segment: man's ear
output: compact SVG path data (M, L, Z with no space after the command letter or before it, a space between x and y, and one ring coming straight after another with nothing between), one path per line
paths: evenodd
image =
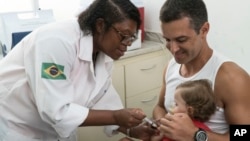
M100 34L104 33L105 29L105 22L103 18L98 18L96 21L95 25L96 29L96 32Z
M207 35L207 34L209 30L210 26L208 22L205 22L202 26L200 30L201 34L203 35Z

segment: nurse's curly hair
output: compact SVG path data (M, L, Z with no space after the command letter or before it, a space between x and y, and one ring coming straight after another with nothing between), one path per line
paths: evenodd
M137 24L137 30L138 30L141 24L140 14L138 8L129 0L95 0L86 10L79 14L78 18L78 22L82 31L83 31L85 36L91 34L92 36L95 31L96 20L100 18L104 19L105 23L105 31L106 31L110 28L112 24L124 21L126 19L130 19L136 22Z

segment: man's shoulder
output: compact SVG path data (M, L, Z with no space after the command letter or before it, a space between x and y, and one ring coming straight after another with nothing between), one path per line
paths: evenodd
M246 90L249 89L250 80L250 76L249 75L245 70L235 63L233 62L224 62L219 69L215 80L215 89L216 95L220 95L220 97L224 97L226 99L230 98L227 96L233 97L233 95L239 95L239 93L245 93Z
M223 62L220 67L218 71L217 78L222 78L224 77L234 79L232 78L239 77L246 77L244 76L248 73L245 70L236 63L231 61L225 61L227 62Z

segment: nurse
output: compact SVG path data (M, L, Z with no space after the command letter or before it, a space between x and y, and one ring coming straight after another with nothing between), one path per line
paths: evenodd
M119 59L127 49L137 38L137 34L140 24L140 16L136 7L128 0L95 0L86 10L79 14L77 19L55 23L48 24L37 29L28 35L11 50L0 62L0 141L76 141L75 135L77 127L82 126L101 126L105 125L105 133L110 136L118 132L126 133L128 130L133 137L145 140L149 139L150 134L155 132L151 128L140 124L145 116L141 109L133 108L124 110L121 101L118 95L112 86L111 75L113 64L113 60ZM127 129L137 126L131 130Z

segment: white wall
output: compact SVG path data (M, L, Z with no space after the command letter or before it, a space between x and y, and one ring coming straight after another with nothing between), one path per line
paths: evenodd
M237 1L233 0L204 0L207 6L210 24L211 26L210 31L208 35L208 40L211 47L223 53L230 58L235 61L241 66L249 72L250 72L250 63L248 63L250 59L250 49L249 45L250 29L250 0L241 0ZM56 20L61 20L69 18L73 18L79 9L81 3L88 3L94 0L0 0L0 13L4 12L26 10L30 10L34 9L35 5L34 1L39 1L39 5L41 9L53 9ZM143 0L145 7L145 30L153 32L161 33L159 17L159 11L161 7L165 0Z
M54 17L55 15L56 20L62 20L70 18L74 18L75 17L77 12L80 5L80 0L39 0L39 5L41 9L53 9Z
M250 45L249 39L250 37L250 1L248 0L204 0L207 5L208 12L210 24L210 32L208 38L209 43L210 41L210 46L215 49L226 55L236 62L250 73Z
M74 18L76 15L78 8L79 8L80 0L33 0L0 0L0 15L4 13L13 12L22 12L33 11L38 10L39 7L41 10L51 9L53 10L53 14L56 20L58 21L70 18ZM11 45L10 36L9 38L6 34L6 31L4 30L3 25L4 25L0 19L0 40L7 46L7 50L10 50L10 43ZM0 53L2 53L1 49L0 48Z
M217 50L225 55L229 57L250 73L250 44L249 40L250 36L250 1L248 0L204 0L207 6L210 25L210 30L208 36L208 40L211 47L212 48ZM161 29L159 27L159 11L162 4L166 0L159 0L155 1L149 0L144 0L145 4L145 9L146 13L145 20L145 26L146 30L161 33Z
M0 13L6 12L21 11L33 10L33 0L0 0Z
M148 31L152 32L161 33L160 23L159 18L159 12L161 7L165 1L166 0L143 0L145 7L145 31Z
M10 12L29 11L37 10L38 8L45 9L53 9L53 11L54 15L57 20L61 20L74 17L80 5L80 0L0 0L0 15L1 13ZM85 0L85 2L87 1L91 1L89 0Z

